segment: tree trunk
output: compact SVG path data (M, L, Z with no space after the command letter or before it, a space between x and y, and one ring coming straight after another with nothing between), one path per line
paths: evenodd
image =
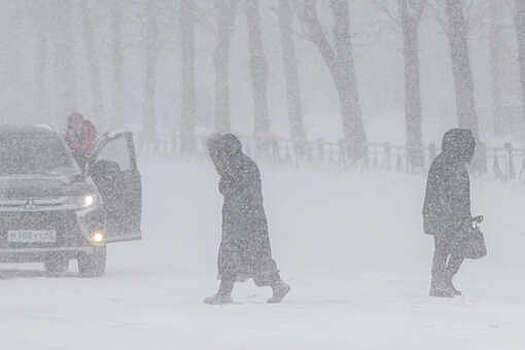
M516 35L517 39L518 47L520 74L521 89L522 101L522 112L523 120L525 120L525 0L515 0L516 13L515 17Z
M448 21L448 33L451 52L452 69L453 73L456 93L456 107L460 127L472 130L473 133L478 140L479 132L478 117L476 112L474 94L474 86L470 62L467 39L466 37L467 29L463 11L463 5L461 0L446 0L446 10Z
M48 99L48 82L47 78L48 66L48 40L46 36L46 32L40 29L37 34L38 40L36 50L36 60L35 83L37 92L36 101L37 111L42 118L47 121L50 117Z
M230 101L230 50L232 33L234 29L235 15L238 0L215 0L215 6L217 26L217 45L215 49L215 70L216 74L215 79L215 129L220 132L229 132L231 128Z
M299 79L298 67L298 63L296 55L295 44L292 35L293 34L292 27L293 16L289 0L279 0L279 4L278 13L281 38L282 55L286 86L288 111L288 115L290 127L290 132L292 139L300 144L304 142L306 138L303 117L303 112Z
M73 61L74 44L73 37L73 5L71 0L59 0L57 4L58 13L55 24L56 27L57 39L55 46L55 72L58 76L57 90L56 94L58 109L56 112L57 124L63 124L64 119L76 109L76 76Z
M123 60L121 37L122 39L121 24L121 7L120 0L113 0L111 15L112 54L113 76L112 92L113 100L112 128L120 128L124 126L123 109L123 78L122 74Z
M354 160L359 159L365 155L366 151L366 137L359 102L359 96L357 86L357 81L352 50L349 9L348 0L330 0L330 3L334 18L335 53L336 57L335 67L332 71L340 95L344 137L345 143L349 145L350 156Z
M90 81L94 115L92 119L94 119L100 130L106 128L106 123L104 113L104 104L100 71L98 59L99 56L97 50L95 50L93 38L93 28L90 17L89 10L86 1L80 1L83 18L84 33L84 37L86 48L86 57L88 61L90 76Z
M502 96L501 91L503 87L501 74L502 74L503 49L502 48L503 35L502 31L503 7L498 2L490 1L490 21L489 40L491 80L492 112L494 131L496 135L501 136L504 134L504 124L502 112Z
M192 152L195 147L196 104L195 89L195 34L193 0L180 0L180 20L182 40L182 64L181 68L182 88L182 104L181 127L181 152Z
M423 8L415 9L416 14L411 14L407 0L402 0L400 9L403 40L404 73L405 77L405 108L406 136L409 162L416 167L420 167L424 165L423 139L422 130L422 115L421 100L420 77L419 47L418 38L418 30L420 14ZM424 6L420 3L419 6Z
M335 20L334 28L335 40L335 49L332 48L325 34L317 15L316 0L304 0L296 3L298 17L305 27L310 40L317 45L319 52L330 72L338 92L343 128L344 143L349 147L347 151L352 161L366 157L367 153L366 135L361 115L352 51L348 2L344 0L329 0Z
M157 24L154 11L154 0L150 0L148 3L148 7L146 21L145 48L146 59L145 62L145 77L144 96L143 115L144 137L146 142L154 142L156 139L156 122L155 99L156 75L157 49L158 33Z
M261 138L263 142L268 139L270 135L270 123L268 111L267 88L267 63L263 45L261 30L261 20L259 10L259 0L246 0L246 16L248 29L250 64L250 69L253 92L254 110L254 133L256 137Z

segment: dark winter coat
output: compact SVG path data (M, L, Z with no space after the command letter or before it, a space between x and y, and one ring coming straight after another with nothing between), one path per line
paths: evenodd
M442 152L432 163L428 176L423 212L424 232L433 235L455 235L459 230L462 224L472 217L471 211L470 182L467 165L472 159L475 148L475 140L470 130L462 129L453 129L444 134L442 145Z
M222 213L222 238L219 251L218 266L220 276L227 275L239 279L254 278L257 284L263 285L271 283L278 272L276 265L272 257L268 229L267 219L264 211L260 172L255 162L243 153L240 141L234 136L229 134L217 136L209 142L210 155L220 176L219 191L224 197L224 203Z

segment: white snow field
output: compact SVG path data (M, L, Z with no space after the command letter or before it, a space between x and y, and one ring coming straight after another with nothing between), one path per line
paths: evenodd
M421 232L421 208L424 185L424 177L385 173L356 173L333 170L278 169L262 165L266 208L270 220L273 251L283 276L294 289L281 305L265 304L272 291L258 288L250 282L236 286L233 306L205 306L201 300L216 290L216 248L219 241L221 199L216 189L217 178L211 165L204 161L143 160L144 196L143 241L114 245L109 250L107 275L100 279L80 279L74 273L60 278L46 277L39 265L1 266L3 278L0 282L0 342L2 349L214 349L218 350L297 349L433 349L492 350L525 349L525 224L524 213L525 186L474 180L473 191L474 213L487 215L484 229L490 252L488 257L479 261L468 261L455 280L466 296L455 299L431 299L427 295L433 240Z

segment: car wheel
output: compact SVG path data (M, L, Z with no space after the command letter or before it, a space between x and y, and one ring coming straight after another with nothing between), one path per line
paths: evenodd
M103 276L105 272L106 262L106 246L102 247L96 247L92 253L87 253L83 252L79 254L78 261L78 265L80 276L90 278Z
M44 261L44 266L47 273L55 275L58 274L62 274L66 272L67 272L69 265L69 259L62 255L58 254L59 255L53 255L47 258L45 262Z

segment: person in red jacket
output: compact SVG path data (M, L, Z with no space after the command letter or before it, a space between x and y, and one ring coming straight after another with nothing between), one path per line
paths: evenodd
M75 158L81 167L84 166L88 158L93 152L96 146L97 134L96 128L92 122L86 119L80 113L74 113L68 117L68 122L66 132L64 137Z

